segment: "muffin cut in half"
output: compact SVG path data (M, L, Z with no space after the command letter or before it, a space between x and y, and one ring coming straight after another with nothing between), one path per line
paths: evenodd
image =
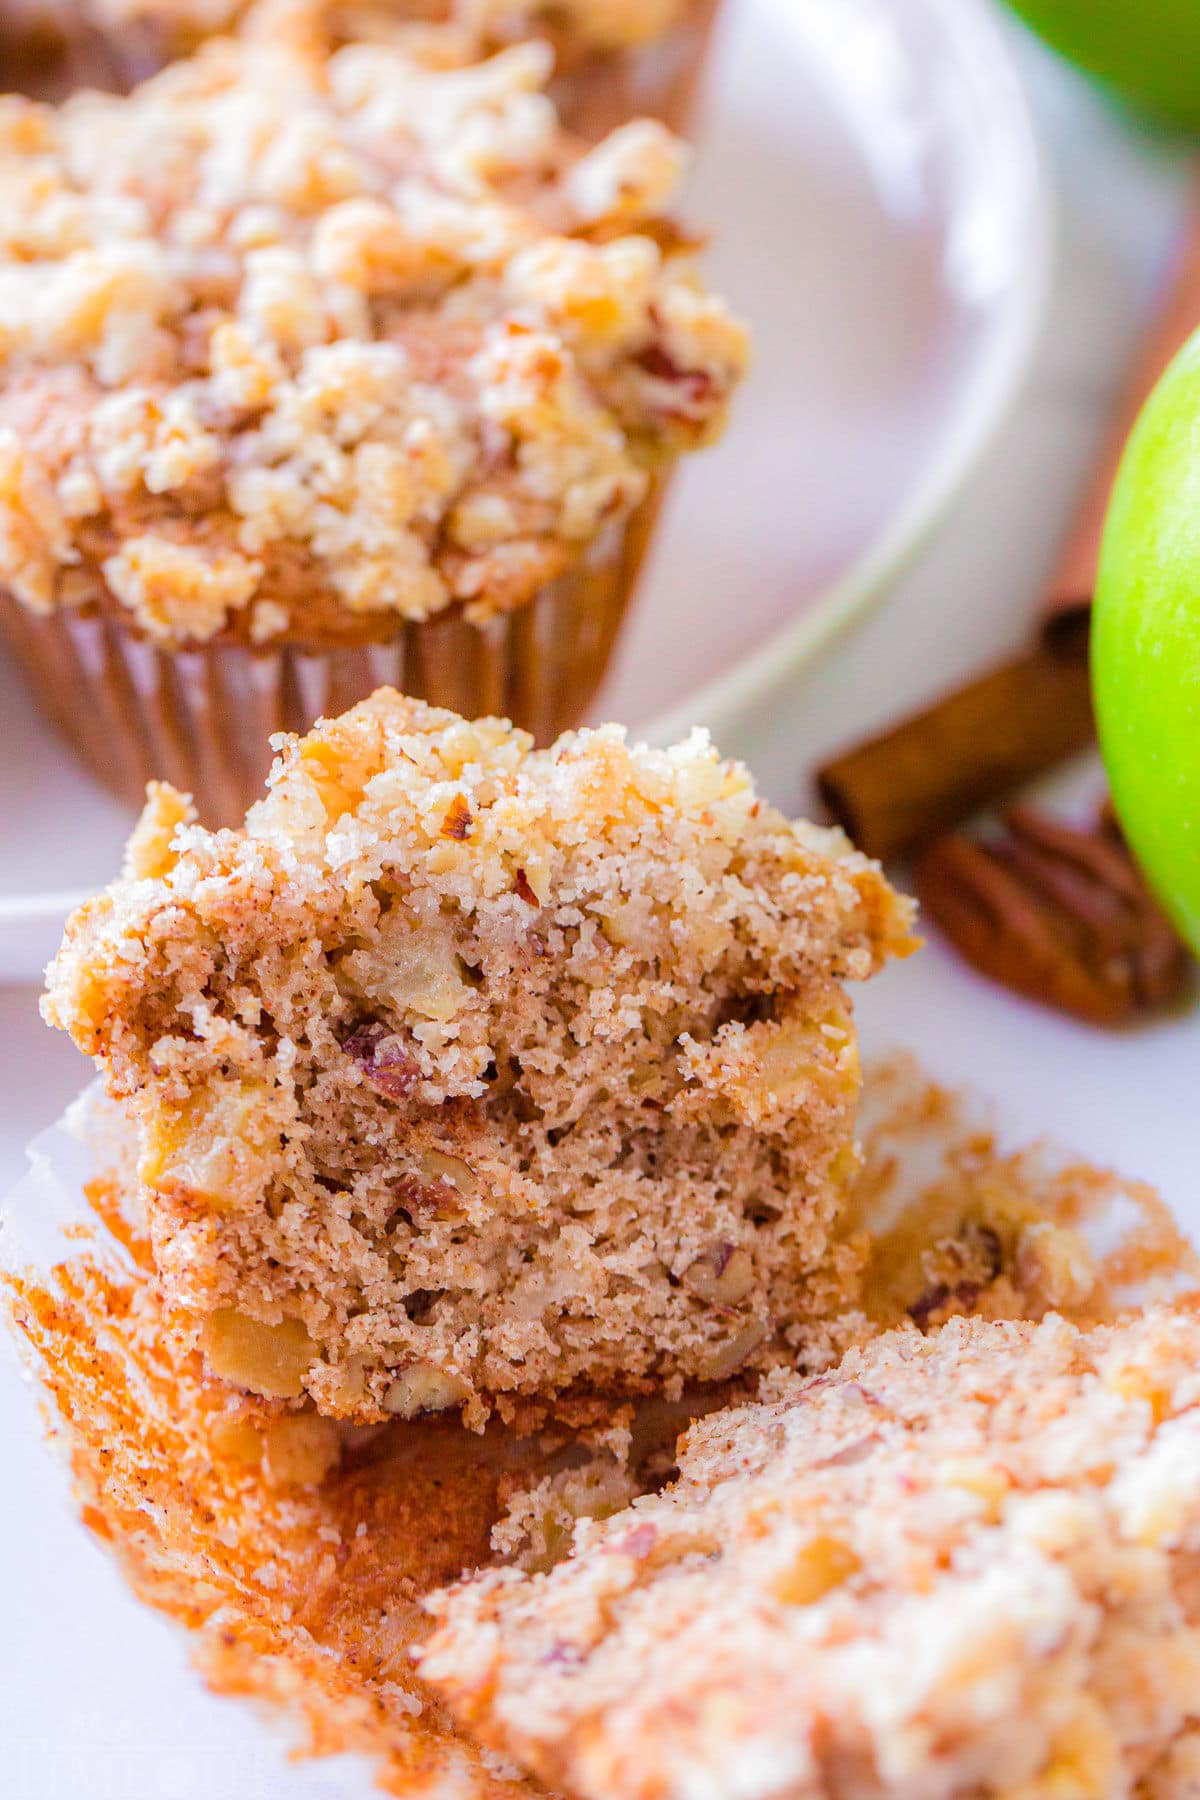
M910 907L840 835L789 821L757 797L744 768L720 760L702 732L669 750L632 749L617 726L567 735L546 751L502 720L469 721L386 691L281 749L268 792L238 832L191 826L181 797L159 788L130 844L128 877L75 914L50 975L45 1015L95 1057L140 1124L144 1192L167 1303L199 1335L212 1371L250 1389L361 1420L461 1404L476 1424L501 1395L550 1397L571 1389L633 1394L788 1358L850 1256L830 1242L855 1166L856 1041L842 978L862 978L909 945Z
M605 1521L578 1525L572 1557L544 1576L492 1570L430 1601L439 1626L421 1655L421 1670L473 1732L559 1790L589 1800L937 1800L1086 1800L1135 1795L1175 1800L1196 1792L1195 1708L1200 1688L1200 1324L1188 1314L1158 1309L1125 1324L1082 1332L1053 1315L1039 1326L957 1321L927 1340L911 1329L885 1335L811 1383L787 1376L773 1402L709 1415L682 1439L678 1485Z

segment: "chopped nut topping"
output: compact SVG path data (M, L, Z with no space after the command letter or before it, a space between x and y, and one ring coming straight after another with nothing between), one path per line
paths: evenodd
M698 1800L699 1796L805 1800L1105 1800L1195 1793L1195 1760L1172 1757L1182 1743L1192 1748L1200 1661L1200 1600L1195 1579L1200 1509L1200 1329L1190 1293L1178 1311L1163 1305L1089 1331L1051 1315L1039 1325L955 1320L927 1338L908 1327L876 1335L819 1377L773 1376L767 1401L716 1410L692 1425L679 1444L677 1478L619 1515L577 1527L571 1553L544 1574L485 1569L426 1602L436 1625L419 1653L421 1673L472 1736L517 1763L546 1790L587 1800ZM866 1392L877 1435L869 1458L840 1455L860 1440Z

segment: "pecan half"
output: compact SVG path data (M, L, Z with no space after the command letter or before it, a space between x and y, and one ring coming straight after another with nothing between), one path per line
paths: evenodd
M998 831L978 838L959 832L936 839L918 858L913 873L923 907L954 945L981 972L1013 990L1086 1021L1103 1026L1121 1025L1180 1000L1189 990L1195 972L1190 957L1157 906L1107 808L1090 828L1076 828L1022 805L1005 812Z

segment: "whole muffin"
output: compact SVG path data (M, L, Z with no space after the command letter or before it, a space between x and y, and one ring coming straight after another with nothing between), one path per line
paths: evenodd
M578 717L600 678L627 601L663 477L678 454L713 439L747 359L745 331L704 287L666 214L684 163L682 146L658 123L630 123L589 150L562 131L543 89L551 53L532 42L461 67L397 45L347 45L332 55L295 38L214 41L125 97L80 93L57 109L10 97L0 106L0 623L53 716L100 777L132 799L156 776L192 791L207 822L238 818L269 766L268 735L345 707L384 681L458 710L505 713L545 740Z
M478 56L532 37L551 42L556 58L555 95L570 126L594 137L637 114L651 114L679 129L686 124L719 0L281 0L141 0L36 0L42 14L54 14L62 31L82 36L96 30L104 37L125 84L141 79L168 60L191 51L207 37L235 29L254 14L304 9L335 38L377 37L414 22L454 25Z

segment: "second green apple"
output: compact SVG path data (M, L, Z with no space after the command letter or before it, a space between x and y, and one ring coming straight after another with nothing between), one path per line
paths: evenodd
M1106 522L1092 628L1093 680L1101 742L1117 809L1130 842L1161 899L1194 949L1200 954L1200 334L1177 357L1147 403L1125 451Z
M1055 48L1137 106L1164 121L1200 130L1200 0L1009 0L1016 11Z

